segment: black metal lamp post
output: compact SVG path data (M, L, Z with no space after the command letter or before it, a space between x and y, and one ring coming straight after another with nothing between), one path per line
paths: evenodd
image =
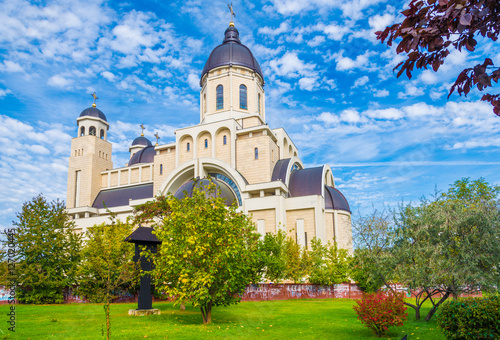
M148 272L152 270L152 262L140 254L141 250L144 248L152 253L156 253L158 244L162 244L152 232L154 228L144 227L139 227L130 235L124 240L135 244L135 252L134 261L136 262L140 260L141 271ZM129 315L139 315L160 314L160 309L152 309L151 280L151 275L148 273L140 277L140 288L138 300L138 308L135 310L129 310Z

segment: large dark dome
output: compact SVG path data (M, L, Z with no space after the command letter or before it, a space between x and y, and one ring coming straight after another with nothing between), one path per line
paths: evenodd
M129 166L136 164L145 163L151 163L154 161L154 157L156 153L154 149L154 146L146 146L131 157L129 162L128 165Z
M107 122L106 115L105 117L104 113L95 107L91 107L82 111L79 117L89 116L99 118Z
M222 44L214 48L209 57L204 67L201 75L200 82L204 75L216 67L227 65L237 65L246 67L251 69L255 72L259 74L264 81L264 78L260 66L255 58L249 48L244 45L240 42L238 30L233 26L229 26L225 32L225 37Z
M216 195L223 198L227 206L231 206L237 200L233 191L228 187L227 183L220 181L215 178L211 178L211 181L208 179L194 179L190 180L182 185L176 192L174 196L179 199L186 197L184 196L192 197L193 191L195 187L204 191L205 191L212 181L217 187L217 191L208 193L206 191L205 196L208 197L215 197Z

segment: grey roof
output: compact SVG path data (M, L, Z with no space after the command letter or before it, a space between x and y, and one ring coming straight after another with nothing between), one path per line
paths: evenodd
M129 206L129 199L136 199L153 198L153 183L135 186L113 189L105 190L101 190L94 201L92 206L95 208L104 208L104 204L108 208L122 206Z
M200 79L200 86L201 84L201 80L206 73L217 67L227 65L237 65L249 68L260 75L264 81L264 78L260 66L255 58L249 48L244 45L240 42L238 30L234 27L229 26L225 32L225 37L222 44L214 48L209 57L203 69Z
M104 113L95 107L91 107L82 111L79 117L90 116L99 118L107 122L106 115L105 117Z
M195 187L201 189L207 186L211 182L207 179L191 179L180 187L174 195L176 198L181 199L185 197L192 197L192 194ZM236 199L235 194L229 187L227 184L222 181L220 181L215 178L210 179L215 183L217 187L220 191L220 197L224 198L226 206L231 206ZM210 193L207 197L214 197L216 193Z
M281 180L284 184L286 180L287 171L289 163L291 159L289 158L287 159L283 159L278 161L274 167L272 176L271 181L276 181Z
M323 167L315 167L317 168L302 169L291 172L290 176L289 185L289 194L291 197L295 197L313 195L322 195L322 185Z
M347 211L350 213L350 207L344 195L337 189L333 187L329 186L325 186L325 208L328 209L342 210Z
M154 146L146 146L131 157L129 162L128 165L129 166L136 164L145 163L152 163L154 160L155 153Z
M135 138L133 142L132 141L132 146L137 145L152 146L152 143L146 138L142 136Z
M154 229L150 227L142 227L140 226L128 236L125 239L125 241L135 243L152 243L161 244L162 242L158 240L158 238L152 232Z

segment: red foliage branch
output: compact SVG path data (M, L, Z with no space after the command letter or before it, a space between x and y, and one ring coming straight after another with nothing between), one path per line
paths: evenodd
M476 36L480 35L497 42L500 31L500 2L496 0L411 0L409 8L401 13L406 17L403 22L388 27L383 31L376 31L377 39L389 46L398 38L402 39L397 46L396 53L407 53L406 60L398 64L393 70L399 69L397 77L405 73L410 78L415 67L419 69L426 69L430 65L435 72L443 64L444 60L450 53L449 48L454 48L460 52L464 47L469 51L474 51L477 45ZM460 94L468 95L472 87L477 87L481 91L492 86L492 80L497 84L500 77L500 68L494 66L491 58L486 58L483 63L471 68L464 69L459 75L450 90L448 97L456 90ZM500 116L500 95L485 94L481 99L491 103L494 107L494 113Z

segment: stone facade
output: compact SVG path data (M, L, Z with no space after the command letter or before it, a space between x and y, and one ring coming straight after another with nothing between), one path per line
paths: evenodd
M143 137L138 137L130 147L131 158L126 167L114 169L111 160L111 145L107 140L108 123L102 112L84 110L78 119L79 134L72 142L68 173L67 209L81 232L108 219L107 210L102 207L101 201L121 218L127 217L135 206L151 199L156 195L171 193L179 196L179 189L194 178L205 178L210 176L231 195L241 211L250 215L260 233L273 233L282 229L304 246L309 246L315 236L324 242L336 240L341 247L352 250L352 241L350 209L346 199L335 187L332 171L328 165L307 170L299 157L299 150L283 128L271 129L265 122L265 100L264 81L260 68L250 51L241 49L239 37L227 40L228 31L234 35L235 29L230 27L226 32L224 43L216 48L237 47L229 44L240 44L240 59L228 60L222 65L212 66L210 57L200 81L200 124L176 130L174 143L154 146ZM106 133L88 134L89 128L94 125ZM231 53L228 58L233 58L236 52ZM81 135L81 127L86 131Z

